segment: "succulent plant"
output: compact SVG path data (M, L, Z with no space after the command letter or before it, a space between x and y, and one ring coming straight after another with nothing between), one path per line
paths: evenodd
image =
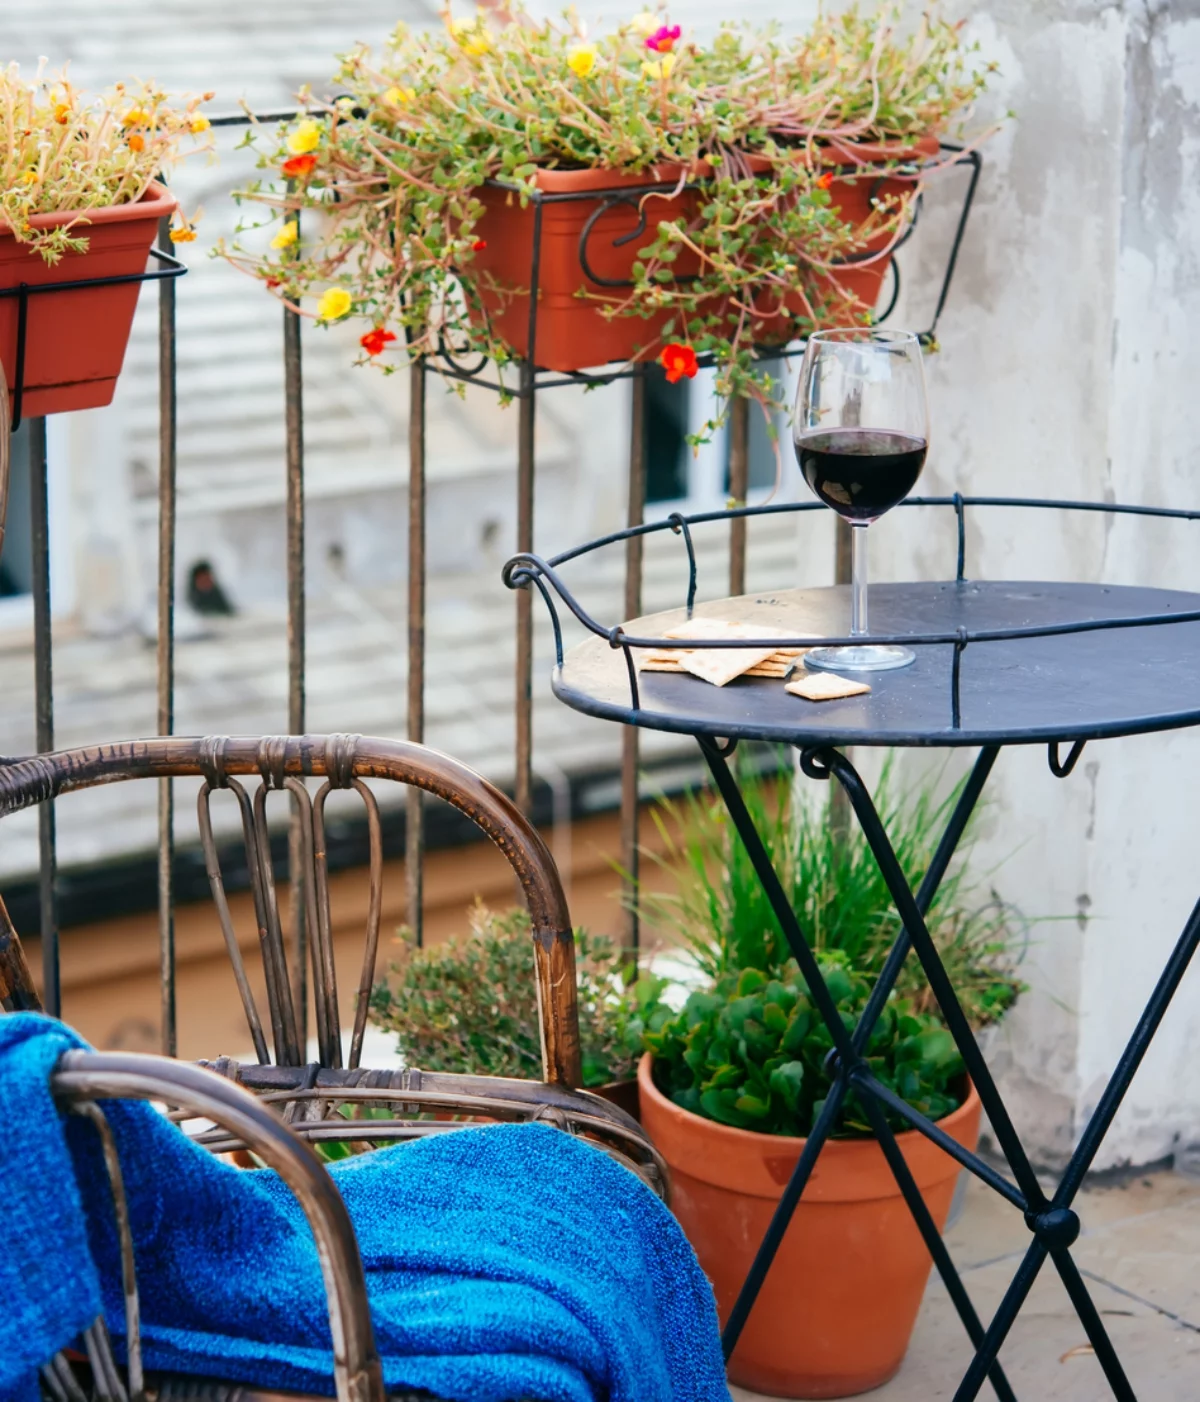
M656 1085L683 1109L729 1126L778 1135L806 1136L820 1112L833 1081L828 1058L834 1042L793 959L773 978L754 968L721 977L711 992L693 992L681 1012L644 1037L653 1058ZM915 1012L908 1001L895 995L887 1003L865 1050L866 1060L879 1081L934 1121L953 1111L962 1101L963 1063L951 1035L934 1015ZM827 953L820 964L828 988L848 1029L857 1024L873 982L855 971L843 954ZM851 1090L835 1123L835 1136L870 1136L872 1131L860 1101Z

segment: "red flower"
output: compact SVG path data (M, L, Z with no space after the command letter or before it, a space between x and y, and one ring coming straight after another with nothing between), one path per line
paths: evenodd
M696 376L698 369L697 357L692 347L677 343L671 343L665 346L659 358L659 363L664 367L668 384L675 384L682 378L692 379Z
M670 27L663 25L645 39L645 45L648 49L661 54L670 53L681 36L681 28L678 24Z
M272 290L281 286L282 284L282 279L275 277L267 277L265 280L265 284L267 288Z
M472 251L479 252L485 250L487 247L487 241L481 238L477 238L471 245Z
M288 178L304 178L311 174L317 163L317 156L313 154L300 154L287 159L282 166L282 173Z
M820 176L816 182L818 188L827 191L833 186L835 176L832 172L827 171Z
M368 355L373 357L379 355L388 343L393 342L397 339L395 334L382 328L377 327L366 333L360 339L360 344L366 351Z

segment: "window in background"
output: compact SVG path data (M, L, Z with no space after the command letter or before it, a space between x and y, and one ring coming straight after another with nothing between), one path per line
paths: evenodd
M12 437L8 510L3 545L0 555L0 601L30 596L32 591L32 573L29 446L27 425L23 423Z
M691 383L684 379L673 385L667 382L664 370L657 363L646 367L645 391L644 449L646 456L646 501L650 503L681 500L689 495L689 464L691 452L686 440L690 427L691 399Z

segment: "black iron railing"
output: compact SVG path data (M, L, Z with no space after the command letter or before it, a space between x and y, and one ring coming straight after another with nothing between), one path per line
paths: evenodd
M611 538L625 540L624 616L631 619L641 612L643 539L646 488L644 364L560 374L538 367L536 350L543 205L581 199L598 203L579 240L581 274L589 268L588 245L601 214L643 190L534 194L528 357L518 364L515 388L490 377L486 361L464 366L449 345L435 359L414 361L410 374L406 738L421 742L425 734L426 582L426 377L432 372L517 398L517 551L532 559L535 494L535 419L538 394L560 386L604 386L626 378L632 381L631 449L628 462L627 529ZM158 266L128 277L94 279L0 292L19 299L20 310L13 404L17 422L23 411L24 350L28 320L43 293L123 282L154 281L158 286L159 444L157 602L157 731L166 737L175 729L175 582L177 431L177 327L175 279L187 270L171 256L168 223L164 220L153 257ZM294 735L306 731L305 518L305 432L301 316L285 306L281 322L286 415L287 729ZM54 719L46 434L44 419L31 419L33 591L38 752L54 749ZM173 796L172 779L161 779L158 811L158 909L162 996L162 1047L169 1056L176 1053ZM532 809L534 766L532 712L533 623L530 591L521 589L516 596L515 797L524 813ZM45 1004L51 1013L60 1011L56 837L53 801L46 801L39 813L39 900ZM627 883L637 881L639 733L629 728L623 736L621 775L621 859ZM979 154L944 142L942 154L970 168L933 316L922 340L932 344L950 289L981 169ZM420 792L408 791L405 828L409 926L421 941L425 831ZM298 1008L306 1008L306 936L295 849L300 830L294 816L290 841L293 852L291 971ZM730 498L740 504L747 498L749 423L747 402L736 401L730 411ZM747 507L714 514L729 523L730 593L742 593L745 579ZM232 114L211 119L216 129L287 120L298 114L290 110L260 114ZM628 903L627 943L636 950L639 930L632 901ZM763 358L777 359L801 353L802 346L764 348ZM7 497L6 459L0 456L0 503ZM893 287L887 311L895 307L900 272L893 261Z

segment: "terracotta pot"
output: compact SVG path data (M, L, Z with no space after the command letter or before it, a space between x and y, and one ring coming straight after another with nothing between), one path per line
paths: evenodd
M27 417L110 404L122 366L141 283L132 283L34 295L29 297L22 413ZM89 239L89 250L81 254L68 253L52 267L0 225L0 290L26 284L37 286L100 277L133 275L143 271L161 219L172 212L178 203L165 187L154 182L139 202L90 210L74 231ZM0 357L11 393L15 380L18 327L18 297L0 297ZM36 228L50 228L69 222L73 214L34 215L29 222Z
M888 162L923 162L939 154L937 137L928 135L911 144L846 144L826 149L827 162L838 170L829 189L831 203L844 221L860 228L872 213L872 201L910 194L915 182L879 169ZM892 261L891 252L871 262L846 263L817 281L816 297L821 298L821 282L848 296L835 296L827 320L828 325L849 325L876 308ZM793 318L808 314L799 295L773 289L755 298L755 338L762 344L782 343L790 338ZM894 231L869 239L861 253L875 253L886 248L894 236ZM861 173L847 173L846 167L862 166ZM752 167L760 158L751 157Z
M881 1386L898 1370L910 1339L932 1263L876 1141L835 1139L825 1145L729 1365L729 1376L736 1384L774 1396L817 1399L850 1396ZM649 1054L638 1065L642 1122L671 1170L671 1205L714 1288L722 1322L728 1317L805 1140L732 1129L681 1110L653 1085ZM896 1137L939 1230L945 1226L959 1165L922 1136L912 1130ZM965 1104L938 1123L957 1141L973 1151L978 1139L981 1104L972 1086Z
M678 181L682 167L663 164L637 176L600 169L538 171L537 184L547 194L582 193L589 198L543 203L537 327L533 358L540 367L566 372L659 354L659 329L674 314L667 310L649 317L623 316L609 320L600 314L602 305L620 305L629 296L626 289L606 287L586 277L580 264L580 239L589 218L601 207L605 194L652 181ZM518 356L528 357L535 209L532 203L522 208L517 193L485 187L476 192L486 208L475 230L487 246L475 254L472 269L493 329ZM663 190L641 197L647 228L617 247L617 242L638 229L639 211L633 204L616 205L597 218L587 241L587 259L591 270L605 278L629 280L639 250L653 241L658 221L694 217L697 207L696 192L686 191L675 197ZM674 267L679 275L694 275L700 268L694 256L681 253ZM575 295L582 289L603 300L583 299ZM489 277L500 289L486 286Z

